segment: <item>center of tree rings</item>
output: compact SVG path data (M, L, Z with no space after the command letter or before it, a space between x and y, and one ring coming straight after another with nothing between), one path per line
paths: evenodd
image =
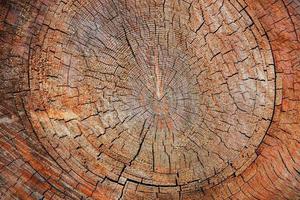
M177 5L158 5L154 8L142 6L142 0L134 6L126 5L120 2L101 4L97 1L86 1L81 8L70 4L74 14L60 17L60 21L64 21L65 33L49 29L46 34L38 33L37 39L31 43L42 50L31 52L29 69L31 90L23 100L34 130L45 149L54 157L64 170L72 170L79 174L89 173L121 183L128 180L150 185L171 186L181 186L198 183L202 185L217 184L229 176L242 172L256 157L255 151L261 142L269 126L273 113L275 90L275 78L274 65L269 43L263 35L261 26L244 11L238 11L228 0L218 9L203 8L204 2L194 3L189 7L183 4Z

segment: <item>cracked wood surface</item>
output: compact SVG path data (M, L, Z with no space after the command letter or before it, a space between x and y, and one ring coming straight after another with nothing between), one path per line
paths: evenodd
M0 199L263 199L300 199L300 193L300 28L300 1L296 0L164 0L160 1L154 0L36 0L1 0L0 5L0 193Z

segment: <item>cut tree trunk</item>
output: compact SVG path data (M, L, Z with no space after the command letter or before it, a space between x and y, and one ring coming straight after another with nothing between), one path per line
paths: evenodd
M125 199L256 199L263 200L300 199L300 0L87 0L0 0L0 199L98 199L102 200Z

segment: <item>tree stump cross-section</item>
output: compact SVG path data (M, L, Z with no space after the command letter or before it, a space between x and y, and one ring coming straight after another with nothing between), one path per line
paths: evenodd
M300 199L300 76L299 72L300 60L300 0L261 1L255 0L90 0L36 0L2 0L0 4L0 157L0 199L189 199Z

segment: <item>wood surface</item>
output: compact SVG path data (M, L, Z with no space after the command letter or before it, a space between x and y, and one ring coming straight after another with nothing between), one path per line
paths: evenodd
M0 199L98 199L103 200L126 199L165 199L170 200L239 199L277 200L286 199L295 200L300 199L300 0L0 0Z

